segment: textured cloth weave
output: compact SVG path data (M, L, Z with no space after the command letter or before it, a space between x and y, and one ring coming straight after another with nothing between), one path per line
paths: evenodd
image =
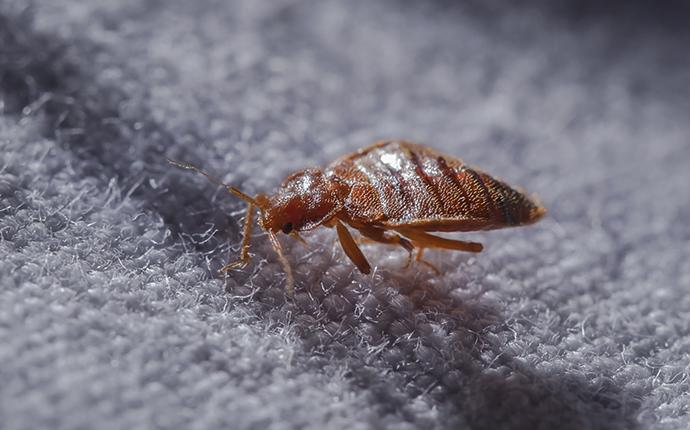
M232 0L215 1L63 0L2 0L0 10L0 429L532 429L683 429L689 427L690 317L690 66L687 8L669 3L659 10L646 2L608 2L605 11L586 1L473 2ZM525 228L461 235L486 246L481 254L428 251L426 257L442 271L439 276L419 265L405 269L406 251L382 245L362 245L376 271L365 277L344 256L331 229L307 234L308 247L281 237L298 282L293 300L284 296L284 273L266 237L256 230L250 266L221 277L216 269L237 256L245 204L197 175L169 166L166 157L198 164L251 194L270 191L291 171L319 165L382 138L403 138L425 143L538 195L550 212L539 224Z

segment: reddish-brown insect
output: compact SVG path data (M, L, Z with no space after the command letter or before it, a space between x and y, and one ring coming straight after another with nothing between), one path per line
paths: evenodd
M245 266L248 262L254 212L257 207L260 212L259 224L266 232L286 272L288 293L292 293L294 282L290 266L275 235L280 231L301 240L297 232L314 229L319 226L335 227L345 253L362 273L369 274L371 267L345 224L359 231L364 237L376 242L401 246L410 252L417 248L419 261L425 248L451 249L477 253L483 249L482 244L439 237L428 232L462 232L503 228L534 223L546 213L539 203L489 175L465 165L461 160L441 154L431 148L405 141L381 141L335 161L324 170L308 169L289 175L275 194L269 197L261 193L253 198L231 186L224 184L192 165L170 161L174 165L197 171L249 203L245 220L240 259L223 267L221 272Z

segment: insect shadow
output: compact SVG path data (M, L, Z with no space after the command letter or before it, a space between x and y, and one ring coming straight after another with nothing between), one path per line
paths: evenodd
M264 321L269 321L279 330L287 329L302 341L299 353L311 362L342 363L352 384L375 394L380 414L414 415L410 408L413 399L421 399L439 410L438 420L446 428L470 427L479 429L512 428L636 428L635 415L640 405L639 400L611 381L592 383L566 371L544 372L507 350L506 336L513 336L511 325L497 306L477 295L465 293L474 286L465 281L452 282L418 265L404 270L405 254L403 250L392 251L398 256L390 256L392 247L376 244L368 247L375 268L373 275L361 275L345 261L333 230L323 230L306 237L308 248L296 241L284 240L285 250L294 263L299 284L292 298L285 296L279 261L272 256L270 240L260 235L253 236L256 256L266 255L267 259L255 258L245 270L231 272L227 277L230 296ZM208 253L211 264L223 265L225 259L216 257L225 250L232 255L240 241L240 217L227 214L242 211L242 206L226 199L222 189L199 192L200 181L184 181L185 175L171 175L168 185L177 197L165 201L164 213L179 214L172 224L201 253ZM474 258L469 254L455 254L452 259L446 254L438 253L441 272ZM209 270L214 276L218 267L210 266Z
M514 355L508 348L508 336L520 336L511 332L511 322L505 319L498 307L478 293L473 295L462 291L474 288L465 281L450 281L432 272L410 267L404 269L386 264L372 276L357 274L343 259L342 251L338 247L328 255L328 232L310 239L313 249L303 249L293 240L287 252L298 265L296 272L301 284L291 298L285 296L282 282L276 281L277 261L268 260L254 261L244 274L231 274L236 288L230 290L236 299L247 298L245 304L260 318L295 333L302 341L302 354L312 362L316 356L328 363L342 361L353 384L375 393L382 414L415 415L408 409L412 399L420 398L439 409L441 422L453 429L468 423L473 428L634 428L640 401L610 380L592 383L566 369L548 372L532 367L522 356ZM255 237L257 254L270 255L270 241ZM389 255L391 248L380 244L373 247L382 250L377 256ZM253 272L251 286L240 286L248 276ZM266 264L274 264L274 269L261 267ZM334 244L337 238L331 232L330 239ZM472 258L466 254L458 259Z
M609 379L602 383L587 382L578 374L571 372L545 372L528 365L523 357L517 357L504 351L492 364L480 363L460 379L461 383L446 384L433 394L444 406L448 422L452 422L458 414L475 429L533 429L537 428L582 429L631 429L640 428L635 416L642 402Z
M620 428L631 429L639 427L634 417L642 402L609 379L599 382L589 382L573 371L542 371L531 365L522 357L514 355L500 339L500 334L510 330L510 322L501 322L501 316L495 310L478 304L465 306L461 314L445 313L432 314L431 318L444 319L449 317L458 323L447 335L451 338L467 339L463 342L448 343L445 350L429 357L429 353L420 347L411 350L409 360L422 365L403 376L407 384L423 381L425 385L432 381L433 388L427 388L429 397L438 403L441 413L440 421L448 423L447 428L457 428L464 422L477 429L495 429L499 428L520 429L549 428L574 429L611 429ZM427 336L422 335L415 341L422 345L431 343ZM481 314L479 322L467 320ZM426 372L427 379L417 373L422 369Z
M339 363L348 370L347 376L352 384L375 395L380 414L407 416L414 423L413 399L420 400L437 409L439 428L512 429L555 428L573 429L590 428L637 428L636 413L640 406L640 400L609 379L593 383L574 371L552 367L546 371L531 365L524 355L512 351L507 340L521 335L513 331L513 322L491 301L469 281L448 281L426 271L386 269L377 271L369 283L337 283L330 289L321 287L339 273L325 274L309 286L297 290L293 300L285 300L278 284L259 291L247 303L258 315L283 329L287 328L300 339L304 357L330 364ZM450 260L444 255L442 265L464 264L462 254ZM310 251L294 249L292 253L309 259ZM322 237L317 237L319 244L327 241ZM398 263L405 260L401 254Z

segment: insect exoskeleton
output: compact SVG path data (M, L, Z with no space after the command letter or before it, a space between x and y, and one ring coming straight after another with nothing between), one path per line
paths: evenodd
M435 236L429 232L463 232L503 228L531 224L542 218L546 211L536 200L483 172L465 165L460 159L442 154L431 148L406 141L381 141L336 160L324 169L308 169L289 175L272 196L262 194L252 197L222 182L195 166L170 160L176 166L197 171L248 203L239 260L225 265L221 271L244 267L250 260L249 251L255 210L260 211L259 224L266 232L285 270L288 294L293 294L294 276L276 235L279 231L302 240L298 232L313 229L320 226L335 227L344 252L362 273L370 273L371 267L347 226L352 228L371 241L401 246L412 254L417 249L417 261L426 247L476 252L482 251L482 244Z

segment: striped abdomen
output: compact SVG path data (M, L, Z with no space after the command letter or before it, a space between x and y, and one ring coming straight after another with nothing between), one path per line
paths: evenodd
M379 142L335 162L325 170L326 175L346 183L350 189L345 205L345 213L352 221L389 227L404 226L418 226L424 230L463 231L498 228L531 223L539 219L545 210L518 191L482 172L468 167L458 159L440 154L432 149L405 141Z

